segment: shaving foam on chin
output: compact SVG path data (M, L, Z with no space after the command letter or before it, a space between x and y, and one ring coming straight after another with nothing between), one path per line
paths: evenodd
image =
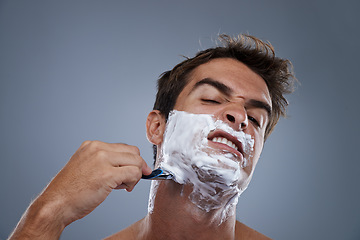
M178 111L172 111L169 116L159 157L158 162L159 167L172 173L174 177L174 181L180 184L190 184L193 188L192 192L189 196L190 201L201 209L207 212L214 210L219 210L220 223L235 213L235 206L241 193L245 190L248 184L250 176L242 169L248 165L249 158L253 149L254 141L251 136L241 131L236 131L224 122L214 119L213 115L203 114L194 114ZM208 134L214 130L221 130L226 132L237 138L243 144L244 156L243 162L239 162L239 159L234 154L217 149L210 148L208 145ZM157 184L153 183L151 194L153 199L156 191ZM152 212L153 200L149 207L149 212Z

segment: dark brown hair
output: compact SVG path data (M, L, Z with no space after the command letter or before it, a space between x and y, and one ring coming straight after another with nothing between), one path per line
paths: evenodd
M270 119L265 131L265 139L270 135L281 116L286 116L286 108L288 103L283 94L291 93L293 89L293 83L295 79L294 75L292 71L292 66L289 60L276 57L274 49L270 43L261 40L253 36L241 34L236 37L233 37L223 34L218 37L223 46L211 48L198 52L193 58L189 58L178 64L171 70L163 73L158 80L158 90L153 110L159 110L167 119L170 112L174 107L177 99L180 93L189 81L189 77L193 70L200 65L208 62L213 59L220 58L230 58L235 59L243 63L263 78L267 85L272 102L272 109Z

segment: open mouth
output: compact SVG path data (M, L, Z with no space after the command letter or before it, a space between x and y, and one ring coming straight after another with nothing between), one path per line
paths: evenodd
M231 141L230 141L224 137L213 137L215 138L211 139L211 141L225 144L235 149L236 150L238 150L238 147Z
M242 143L235 137L228 133L220 130L215 130L210 133L208 137L209 143L210 144L215 147L232 153L242 158L244 154L243 147Z

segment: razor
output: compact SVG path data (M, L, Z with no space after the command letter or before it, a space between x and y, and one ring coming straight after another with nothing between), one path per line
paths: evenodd
M156 168L158 169L153 170L151 174L149 175L142 175L142 179L153 180L163 180L172 179L173 177L174 176L170 173L160 168Z

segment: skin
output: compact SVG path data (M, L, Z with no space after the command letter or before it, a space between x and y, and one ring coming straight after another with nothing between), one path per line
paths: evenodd
M250 180L263 147L265 129L269 119L268 112L263 106L271 106L271 99L266 84L262 78L240 62L232 59L215 59L198 67L191 75L189 82L180 94L175 105L175 110L197 113L212 114L217 118L227 123L235 130L241 130L253 137L255 142L253 155L248 166L243 170L247 176L244 181L244 186ZM161 181L155 198L154 211L143 219L126 229L108 238L109 239L229 239L270 239L265 236L236 221L236 215L232 216L219 226L214 219L217 215L217 210L207 213L202 211L190 201L188 197L192 190L190 186L183 186L171 181ZM147 134L149 141L161 148L166 122L162 115L157 111L152 111L149 115L147 122ZM212 84L198 84L205 79L210 79L225 85L232 91L223 91ZM214 143L210 144L215 151L230 151L225 144Z
M74 221L85 216L101 204L113 189L124 189L131 191L140 179L142 174L150 174L151 170L141 157L138 148L124 144L112 144L94 141L96 142L84 142L67 164L51 182L27 210L9 239L58 239L65 227ZM242 130L253 137L255 141L253 156L248 167L244 169L247 177L246 181L250 180L263 147L265 129L269 118L267 111L258 102L271 106L271 102L268 90L263 79L243 64L233 59L224 58L213 60L196 68L193 72L188 83L180 94L175 105L174 109L194 113L204 113L211 114L227 123L236 130ZM191 186L183 186L171 181L161 181L155 198L154 211L138 222L108 238L110 239L270 239L261 234L236 221L236 215L231 216L220 225L214 223L215 212L205 213L191 203L188 197L191 191ZM155 110L149 113L146 124L148 140L160 149L163 139L166 123L162 114ZM211 84L197 84L204 79L211 79L228 87L231 91L226 93ZM214 144L210 146L216 151L230 151L223 143Z
M180 94L174 108L177 110L201 114L213 114L216 119L220 119L226 123L236 131L242 130L247 134L251 135L254 140L254 148L253 157L248 166L244 170L248 177L246 182L250 181L252 175L263 148L264 138L266 125L269 120L268 112L257 104L254 106L255 101L271 106L271 100L269 92L265 82L261 77L238 60L230 59L215 59L196 68L189 83ZM229 91L220 91L222 88L205 83L195 87L198 82L204 82L203 79L211 79L211 81L219 82L227 87ZM231 151L226 148L223 144L210 142L209 145L215 149Z

